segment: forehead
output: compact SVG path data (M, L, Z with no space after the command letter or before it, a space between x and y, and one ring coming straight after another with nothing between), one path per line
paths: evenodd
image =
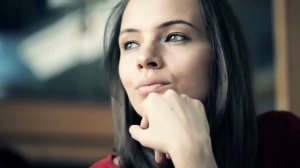
M138 29L142 29L146 27L156 26L162 23L170 20L179 19L185 20L191 22L197 26L201 27L201 13L200 9L199 4L196 0L130 0L124 12L121 26L121 30L123 28L133 27Z

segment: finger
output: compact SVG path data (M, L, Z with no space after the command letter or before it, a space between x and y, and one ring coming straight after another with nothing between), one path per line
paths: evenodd
M181 94L180 96L186 98L187 98L189 97L185 94Z
M130 125L129 132L131 134L132 138L138 141L140 141L142 136L143 136L144 133L143 130L144 132L143 128L142 128L138 125L132 125L131 127Z
M147 130L145 129L144 129L138 125L131 125L129 129L129 133L131 134L132 138L141 143L141 145L152 148L155 148L155 145L151 141L151 137L149 135Z
M166 95L177 95L178 94L175 90L171 89L169 89L163 94Z
M148 129L144 129L138 125L132 125L131 127L130 125L129 131L133 139L134 139L140 143L143 146L154 149L159 149L159 144L153 141L153 136L151 136L149 131Z
M155 150L155 159L156 163L161 164L164 160L165 162L166 156L165 158L165 154Z
M146 115L144 115L141 121L140 126L141 128L146 129L149 127L149 123L148 119Z

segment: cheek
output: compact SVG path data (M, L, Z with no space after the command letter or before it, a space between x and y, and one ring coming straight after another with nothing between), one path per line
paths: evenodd
M133 67L134 67L133 63L130 59L124 58L121 57L119 61L119 68L118 66L119 71L119 75L122 83L125 89L129 87L128 84L129 86L132 82L132 79L130 74L134 73L133 72Z
M174 75L179 83L178 82L180 92L184 93L188 95L193 98L203 101L207 96L209 85L210 63L211 57L211 53L209 52L201 52L197 51L199 52L187 53L189 59L188 59L181 61L181 71L178 70L176 74L174 74Z
M118 70L119 68L119 74L122 84L125 89L127 89L128 83L128 78L126 74L129 74L125 71L127 71L126 67L124 66L124 62L121 60L120 59Z
M136 72L134 68L135 64L133 65L130 61L126 60L120 60L119 65L119 74L122 84L131 103L137 113L141 116L143 115L139 112L140 107L139 106L140 102L139 97L135 96L135 84L134 86L135 80L137 75L135 75Z
M119 64L119 68L118 66L119 71L119 75L121 80L121 82L128 96L130 97L130 93L131 93L130 91L133 86L133 82L130 73L131 75L131 69L130 69L132 65L129 64L128 61L124 60L125 59L120 59Z

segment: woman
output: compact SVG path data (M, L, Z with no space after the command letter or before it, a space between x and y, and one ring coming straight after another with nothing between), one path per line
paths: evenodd
M255 114L251 86L251 77L249 73L249 62L245 44L239 29L238 23L229 5L226 0L134 0L126 1L122 0L115 9L108 22L105 40L107 56L105 64L111 83L112 104L115 117L116 134L115 139L116 155L96 163L93 167L110 167L134 168L173 167L179 168L188 167L226 167L230 168L239 167L252 167L254 162L256 141L255 120Z

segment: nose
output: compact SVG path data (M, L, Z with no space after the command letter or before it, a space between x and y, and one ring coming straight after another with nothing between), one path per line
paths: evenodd
M151 46L153 47L149 47L142 50L142 52L137 59L137 68L140 72L141 71L145 69L159 69L163 67L163 61L158 48Z

